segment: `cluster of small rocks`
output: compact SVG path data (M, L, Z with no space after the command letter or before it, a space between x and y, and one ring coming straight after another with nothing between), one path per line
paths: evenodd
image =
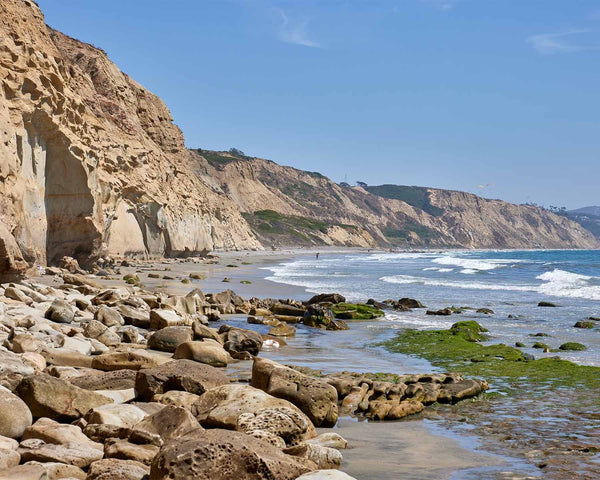
M315 427L333 427L340 414L364 414L371 419L392 419L420 411L429 401L452 401L481 392L485 385L453 375L408 378L393 384L347 375L322 378L258 357L265 341L273 340L254 331L223 325L217 330L208 323L230 313L252 314L263 322L293 311L310 311L311 304L324 308L318 301L304 305L289 301L251 299L247 302L231 291L207 295L196 289L183 296L149 292L136 285L107 288L67 259L61 267L47 273L63 280L56 287L32 280L0 285L0 479L54 479L123 480L196 478L201 479L349 479L339 470L346 441L334 432L317 436ZM225 366L240 360L254 360L249 384L235 381L226 375Z

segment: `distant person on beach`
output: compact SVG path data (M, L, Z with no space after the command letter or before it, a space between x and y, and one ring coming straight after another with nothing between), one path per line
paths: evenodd
M317 252L316 254L316 258L318 261L319 257L319 252Z

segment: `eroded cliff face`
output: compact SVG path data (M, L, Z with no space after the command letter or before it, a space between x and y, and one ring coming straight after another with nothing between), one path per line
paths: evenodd
M317 173L303 171L258 158L237 157L228 153L190 150L190 157L197 165L196 174L214 189L226 195L237 204L264 245L298 245L413 246L480 248L598 248L598 243L591 233L569 219L535 207L516 205L497 200L488 200L469 193L416 187L386 186L371 189L376 194L359 187L342 186Z
M0 277L22 273L33 263L55 263L64 255L74 256L84 264L100 255L127 256L169 256L198 254L214 249L260 249L264 246L305 245L390 246L397 245L457 246L487 248L569 247L594 248L598 243L588 232L575 223L539 209L486 200L467 194L426 189L427 201L438 210L428 211L410 202L374 195L359 187L342 187L317 173L305 172L259 159L237 158L216 152L187 152L183 137L163 102L122 72L99 49L66 36L46 26L40 9L31 0L2 0L0 10Z
M164 103L118 69L101 50L68 37L47 27L37 4L27 0L3 0L0 6L0 210L0 219L28 262L50 263L70 254L84 262L98 255L174 255L204 252L216 248L261 248L234 203L206 186L192 172L181 131L174 124Z

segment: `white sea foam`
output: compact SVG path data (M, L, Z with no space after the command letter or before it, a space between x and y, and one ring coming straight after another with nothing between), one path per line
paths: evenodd
M554 296L578 298L583 298L595 300L600 300L600 277L595 277L578 274L558 269L553 270L540 275L536 278L545 282L539 288L539 292L547 295Z
M451 272L455 269L451 268L447 268L431 267L426 267L428 268L423 268L423 271L435 271L443 273Z
M406 275L397 275L393 276L385 276L380 278L380 280L388 283L399 284L419 284L424 285L456 288L465 289L488 290L523 291L537 291L538 286L532 285L520 285L494 284L479 282L465 282L458 280L432 279L423 277L418 277Z
M495 284L483 282L477 282L420 277L405 275L384 276L379 279L385 283L399 284L413 284L464 289L483 290L512 291L535 292L549 296L579 298L595 300L600 300L600 277L593 277L556 269L551 272L547 272L536 277L544 282L540 285L533 285Z
M404 328L409 327L409 328L426 329L444 329L449 327L455 321L445 321L433 316L422 316L418 317L386 312L386 319Z
M444 256L433 259L432 262L437 264L454 266L463 268L464 270L460 273L471 273L471 271L486 271L507 266L508 265L519 262L518 260L506 259L486 259L484 260L480 259L456 257L449 255Z

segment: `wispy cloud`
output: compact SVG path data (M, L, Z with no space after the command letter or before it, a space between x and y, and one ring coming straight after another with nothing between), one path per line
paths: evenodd
M442 11L449 11L453 9L457 4L460 0L420 0L424 3L431 5L435 8Z
M279 34L279 39L287 43L299 45L312 48L318 48L321 46L318 43L310 39L308 32L309 20L304 18L302 19L292 19L280 8L276 9L280 17Z
M555 33L531 35L526 39L527 43L531 44L534 49L540 53L548 55L550 54L574 52L590 48L584 45L577 43L577 36L586 33L590 33L590 30L584 29L573 29L567 31Z

